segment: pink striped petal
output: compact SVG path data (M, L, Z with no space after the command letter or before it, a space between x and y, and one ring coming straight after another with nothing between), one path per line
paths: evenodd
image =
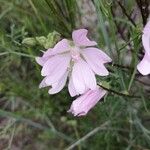
M150 56L150 30L148 33L144 33L142 36L142 42L146 53Z
M88 90L89 89L95 89L96 87L96 80L95 76L93 72L89 67L88 64L83 60L81 59L79 60L74 64L72 74L73 83L76 91L81 94L82 94Z
M72 76L71 76L69 81L68 88L69 92L72 98L73 97L77 95L78 95L80 94L76 92L78 91L76 91L73 83Z
M54 56L49 59L48 60L44 65L41 72L42 76L52 75L54 72L54 71L60 69L58 68L65 69L63 68L64 66L66 70L66 66L69 65L69 62L71 58L69 54L64 54L62 55L58 55ZM62 67L60 66L63 65Z
M50 94L55 94L61 91L64 87L66 83L68 74L68 71L66 71L66 72L58 82L52 84L52 88L47 92Z
M88 91L84 93L84 94L80 96L72 102L70 109L69 108L68 112L74 114L72 115L77 116L85 112L83 111L85 110L80 109L81 104L82 104L86 101L90 94L91 94L92 90L88 90ZM84 108L86 109L85 106Z
M41 82L39 86L39 88L43 88L48 86L45 82L46 78L46 76Z
M68 112L70 112L75 116L83 116L87 114L91 108L93 108L97 103L106 93L106 91L100 88L98 88L94 90L90 90L88 91L84 94L79 97L75 100L73 102Z
M47 57L36 57L35 59L38 64L42 66L44 65L49 58Z
M42 57L37 57L35 58L37 63L42 66L46 63L46 61L53 55L48 54L50 53L52 49L51 48L49 49L48 50L44 52Z
M107 63L112 61L112 60L106 53L99 49L98 48L90 47L91 48L87 48L83 49L82 53L87 54L85 55L89 55L87 56L94 60L99 62L100 63Z
M86 48L88 49L84 49L82 52L82 56L83 55L88 64L95 73L101 76L107 76L109 73L105 66L104 67L104 63L108 62L112 61L111 60L105 53L100 50L99 50L96 48Z
M144 58L142 60L137 66L138 71L143 75L147 75L150 74L150 59L149 55L145 54Z
M67 39L63 39L57 43L53 49L47 52L49 56L50 55L54 55L59 54L66 52L70 51L69 50L69 46L70 47Z
M42 76L46 76L51 74L56 67L60 65L60 64L64 59L61 55L58 55L51 57L44 65L41 72Z
M66 55L60 56L59 61L59 63L55 64L53 67L51 66L48 67L52 67L52 71L50 73L47 77L46 81L45 81L47 85L51 85L56 82L60 80L67 70L67 69L69 66L70 60L71 58L69 54L64 54ZM46 64L45 64L43 68L44 68Z
M47 57L52 56L52 50L54 49L50 48L48 50L44 52L43 57Z
M79 29L74 31L73 30L72 37L72 38L76 46L94 46L98 44L94 41L90 41L87 37L88 30L84 29Z

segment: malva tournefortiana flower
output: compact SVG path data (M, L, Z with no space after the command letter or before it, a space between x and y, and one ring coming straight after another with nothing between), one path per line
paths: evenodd
M148 21L148 22L144 28L142 38L142 42L145 50L145 54L142 60L137 66L138 71L143 75L147 75L150 74L150 21Z
M97 46L97 43L88 39L87 36L88 31L85 29L80 29L78 30L73 31L72 36L73 41L67 40L68 39L63 39L54 46L54 48L47 49L46 53L45 51L42 57L37 57L36 59L37 63L41 65L42 69L41 73L44 78L41 83L39 87L41 88L45 87L50 86L49 93L49 94L53 94L57 93L62 90L66 83L67 79L67 77L69 77L69 81L68 88L69 92L72 97L86 92L89 90L95 90L97 87L95 74L102 76L107 76L109 73L107 69L105 68L104 64L110 62L111 62L111 58L108 56L101 50L92 46Z
M75 116L83 116L87 114L90 109L94 107L97 103L106 93L106 91L99 87L98 87L94 90L89 90L84 94L79 97L75 100L73 102L69 110L67 111L73 114Z

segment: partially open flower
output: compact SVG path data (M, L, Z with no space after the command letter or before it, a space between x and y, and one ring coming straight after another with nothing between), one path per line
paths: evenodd
M80 29L78 30L73 31L72 36L73 41L67 40L68 39L63 39L55 45L53 49L49 49L44 53L42 57L37 57L36 60L43 68L42 67L41 75L45 77L41 83L40 86L41 87L51 86L50 91L49 89L49 94L53 94L57 93L61 90L62 90L66 83L67 79L68 75L69 77L69 82L68 87L70 95L73 96L85 93L85 92L89 90L89 89L94 90L97 88L95 74L102 76L107 76L109 73L107 69L105 68L104 64L108 62L111 62L111 58L106 55L103 51L98 49L99 48L91 47L96 45L98 44L94 41L90 41L87 37L88 30L84 29Z
M142 60L137 66L138 71L143 75L147 75L150 74L150 21L149 21L144 28L142 38L142 42L145 50L145 54Z
M88 91L84 94L79 97L75 100L73 102L69 110L67 111L73 114L75 116L83 116L87 114L89 110L95 106L98 102L106 93L107 92L99 87L98 87L94 90L90 90Z

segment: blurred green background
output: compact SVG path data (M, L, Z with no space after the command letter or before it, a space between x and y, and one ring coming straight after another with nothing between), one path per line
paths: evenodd
M150 86L150 80L149 76L143 78L136 70L136 65L143 56L143 50L141 42L141 35L143 26L146 22L149 15L149 0L122 0L120 1L106 0L12 0L0 0L0 150L61 150L65 149L90 150L146 150L150 149L150 100L149 96ZM61 36L61 38L66 38L70 39L72 31L79 28L88 28L90 37L98 42L100 48L104 50L113 60L113 63L107 66L110 72L109 77L97 77L98 82L106 81L112 90L89 112L87 116L83 117L74 117L66 112L74 99L70 97L67 88L55 95L49 95L46 89L39 89L38 87L42 78L40 74L41 67L35 63L35 56L39 56L45 48L39 44L31 46L32 45L22 44L23 40L28 37L33 37L46 36L53 31L57 31ZM52 45L56 42L52 37L49 44Z

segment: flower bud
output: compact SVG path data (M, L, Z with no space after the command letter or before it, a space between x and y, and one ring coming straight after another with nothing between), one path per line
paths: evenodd
M23 39L22 44L25 44L31 46L35 46L36 44L36 40L37 39L33 38L28 37L28 38Z
M61 36L58 32L54 31L50 33L47 35L47 37L44 47L47 49L54 46L56 43L57 42L60 40L60 36Z
M41 37L36 37L37 42L42 46L44 47L46 42L46 37L44 36L39 36Z

